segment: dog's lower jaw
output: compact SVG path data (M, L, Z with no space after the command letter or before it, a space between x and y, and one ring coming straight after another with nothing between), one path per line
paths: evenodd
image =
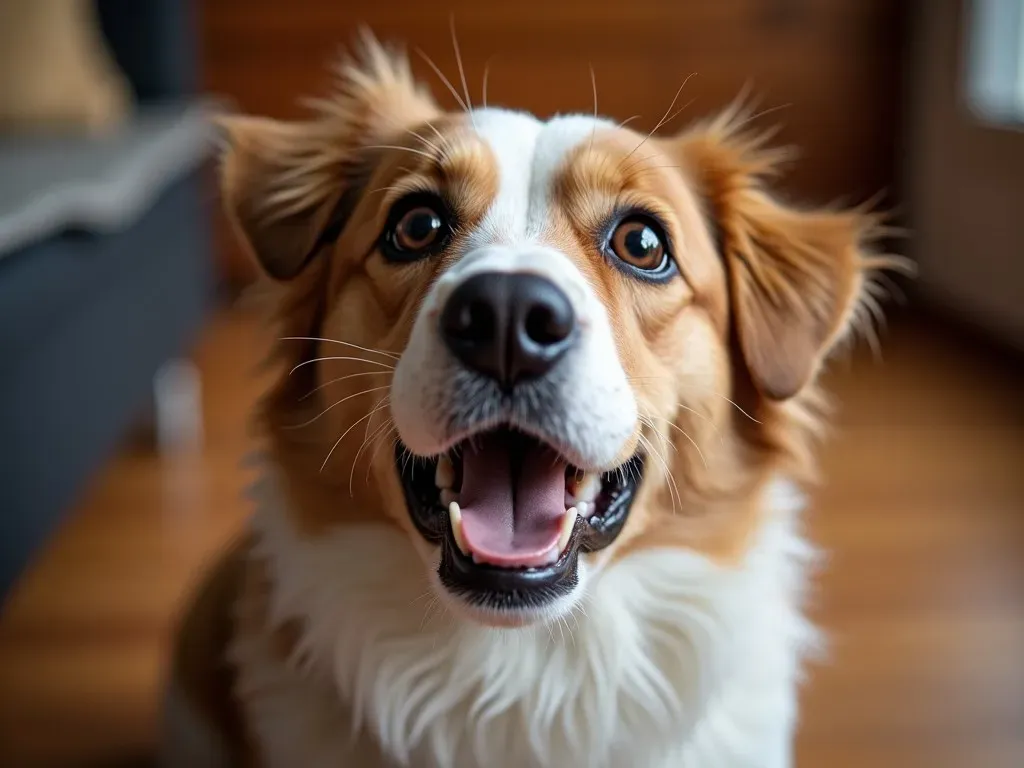
M280 496L269 482L261 492L250 562L267 573L269 586L263 619L236 635L231 651L248 728L269 767L308 764L409 765L424 768L488 766L499 768L588 764L608 768L624 765L742 768L786 765L795 713L795 687L802 653L814 634L798 612L805 546L795 532L790 503L783 497L767 499L771 514L748 558L729 571L683 550L649 551L611 565L590 586L585 612L577 612L565 627L534 626L507 633L431 611L423 567L403 533L376 526L354 526L317 539L304 538L290 525ZM274 627L298 620L305 631L292 648L281 648Z
M502 630L513 630L541 626L556 626L564 622L572 623L577 611L585 612L586 587L589 579L589 567L581 560L577 566L577 582L570 592L542 607L513 610L494 608L479 604L451 591L439 575L439 567L429 570L429 583L440 604L457 619L484 627Z

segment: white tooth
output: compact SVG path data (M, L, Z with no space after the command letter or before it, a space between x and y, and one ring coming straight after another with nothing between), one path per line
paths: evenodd
M585 519L589 519L592 509L592 503L584 501L576 502L576 508L579 516Z
M573 531L574 526L578 515L576 507L570 507L566 512L562 522L560 534L557 545L558 554L561 554L566 548Z
M466 555L470 554L469 549L464 540L462 530L462 521L461 510L457 502L453 501L449 503L449 516L455 542L461 552Z
M441 489L450 489L453 487L455 478L455 471L451 460L446 456L442 455L438 460L435 472L435 485Z
M587 502L593 502L597 497L600 491L601 484L600 475L596 473L588 472L577 485L575 492L576 499Z
M440 499L442 506L448 506L457 501L457 494L447 488L440 491Z

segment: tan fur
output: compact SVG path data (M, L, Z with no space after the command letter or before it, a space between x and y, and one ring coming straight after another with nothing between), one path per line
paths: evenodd
M603 301L612 322L619 354L639 404L643 422L634 440L649 448L645 482L622 536L607 550L589 557L611 561L641 549L667 546L691 549L727 565L740 559L761 523L761 492L774 472L805 482L814 478L813 442L821 427L824 401L813 380L824 357L848 324L861 296L866 270L882 263L864 252L877 227L877 218L863 211L801 211L778 202L765 187L782 156L741 132L735 109L720 119L669 138L646 138L623 128L600 131L566 160L555 186L555 210L543 237L574 261ZM435 190L448 198L466 228L480 220L498 189L497 168L489 149L467 129L464 116L443 116L413 82L405 62L370 44L364 68L343 67L338 97L320 103L312 121L287 125L247 119L230 123L223 182L228 209L243 238L271 276L281 279L275 317L282 337L322 337L344 340L365 349L313 340L281 340L272 352L281 375L259 407L259 420L297 527L313 537L340 523L376 521L398 526L414 537L394 468L392 426L386 412L390 369L406 344L422 298L450 256L397 268L382 263L374 248L390 203L414 188ZM632 205L656 212L668 228L682 278L658 287L627 278L610 263L598 244L599 231L615 207ZM243 632L266 633L265 612L254 607L264 586L249 581ZM317 245L331 225L337 227L335 242ZM286 658L292 646L287 637L280 658ZM349 356L363 361L318 359Z

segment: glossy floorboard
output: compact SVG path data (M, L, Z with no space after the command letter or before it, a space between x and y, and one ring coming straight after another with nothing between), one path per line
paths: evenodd
M837 365L830 377L843 407L824 459L828 483L818 492L808 524L812 537L831 554L816 588L814 614L832 635L831 659L814 669L806 688L797 765L829 768L1019 768L1024 765L1024 407L1020 399L1024 380L936 330L900 326L886 340L884 365L858 353L850 365ZM262 348L261 333L249 313L238 310L222 313L206 334L196 355L204 373L207 441L202 454L159 458L143 450L127 449L109 465L5 607L0 623L0 766L112 765L124 757L146 753L153 741L162 665L175 612L198 568L234 534L247 513L239 494L247 479L238 462L246 449L245 414L261 383L251 374Z

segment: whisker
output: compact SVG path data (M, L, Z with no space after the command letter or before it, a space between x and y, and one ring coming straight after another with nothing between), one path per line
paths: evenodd
M333 379L323 383L314 388L308 393L299 398L299 403L314 395L318 391L333 384L355 377L381 375L393 375L388 371L370 371L350 374Z
M621 128L627 125L631 122L641 117L641 115L637 114L629 117L619 123L617 127Z
M471 120L473 120L472 103L469 92L459 45L457 38L454 13L449 16L449 24L453 47L456 59L463 91L465 97L466 111L470 114Z
M404 151L424 157L431 161L435 160L435 156L426 151L411 147L407 147L400 145L366 145L363 149L393 150Z
M627 470L620 466L617 470L617 474L620 482L624 483L631 478L633 480L637 479L637 473L633 466L629 464L628 476L627 474Z
M682 91L688 82L696 73L692 73L687 76L679 87L665 113L656 125L647 135L620 163L620 165L641 147L648 140L653 136L655 132L665 124L668 120Z
M375 403L373 407L380 405L386 399L390 396L390 392L383 394ZM368 438L370 431L370 422L367 422L366 429L364 433L364 439Z
M303 428L313 423L334 408L353 398L381 390L390 388L390 384L365 390L352 394L348 395L332 404L315 416L302 424L287 426L286 429L294 430Z
M394 367L378 361L358 357L342 356L331 356L327 357L314 358L300 363L295 366L288 372L290 376L298 369L310 364L327 361L348 361L361 362L378 366L393 371Z
M445 137L432 122L427 122L426 124L434 133L442 143L443 147L447 140Z
M775 112L792 107L792 103L785 103L768 108L756 113L752 114L733 126L733 130L741 128L763 117Z
M403 464L402 472L405 473L408 469L410 461L412 461L413 457L411 453L408 449L404 449L402 458ZM414 461L412 466L415 466Z
M669 426L675 429L687 439L694 447L697 451L706 469L709 467L703 453L694 439L675 423L667 420L665 420Z
M283 337L279 340L296 340L317 341L329 343L333 343L350 347L366 352L379 354L396 360L400 359L400 355L396 353L378 349L366 347L349 342L323 337L290 336Z
M392 443L392 449L398 442L397 432L395 429L393 420L389 419L386 423L389 429L375 439L376 446L370 456L364 480L365 484L369 484L370 479L369 477L373 467L373 463L381 448L385 444L386 438L391 432L396 432L396 436Z
M623 173L629 173L632 169L645 162L653 159L657 157L657 154L652 154L642 157L641 157L631 163L624 168L622 168L621 163L623 161L620 161L620 167Z
M375 439L379 435L387 428L392 425L390 421L386 421L376 429L370 437L369 433L364 439L353 460L350 471L349 484L349 490L350 498L354 497L354 472L360 456L365 448L369 445L371 440ZM368 425L372 422L368 421ZM369 425L367 429L369 432Z
M323 472L334 451L347 435L360 423L370 418L376 413L382 409L388 407L389 403L385 402L360 418L348 428L334 444L325 459L319 471Z
M574 649L576 645L573 627L569 627L568 618L564 616L560 617L560 619L565 625ZM574 625L577 630L579 629L578 619L573 611L572 616L574 620Z
M433 595L433 590L429 588L418 597L409 602L409 607L413 606L417 603Z
M429 602L426 605L424 612L418 631L422 631L427 624L428 620L432 620L435 616L434 610L438 602L439 599L435 594Z
M763 424L760 421L752 416L740 407L739 405L729 398L717 392L713 392L711 393L719 397L720 397L732 405L741 413L753 422L759 424Z
M648 449L651 453L661 464L670 483L669 488L672 500L674 513L678 511L679 506L681 506L681 498L679 495L678 487L666 460L646 437L641 434L637 437Z
M676 403L677 407L687 411L706 421L715 432L719 439L720 443L724 445L724 440L717 426L709 416L681 403Z
M437 155L443 154L439 147L413 129L406 129L406 132L419 140Z
M588 152L592 152L594 139L597 125L598 109L598 100L596 79L596 75L592 63L588 63L589 70L593 94L593 112L594 124L592 127Z
M469 112L468 106L448 79L428 55L421 48L417 47L413 50L427 63L453 96L464 111Z
M662 123L662 127L673 121L677 117L690 106L693 104L696 99L691 99L684 104L680 107L674 112Z
M650 429L668 446L674 451L676 450L675 446L665 433L658 429L653 421L651 416L641 415L638 418L639 421Z
M483 72L482 91L482 106L486 109L488 105L488 84L491 61L494 59L492 55L485 63Z

